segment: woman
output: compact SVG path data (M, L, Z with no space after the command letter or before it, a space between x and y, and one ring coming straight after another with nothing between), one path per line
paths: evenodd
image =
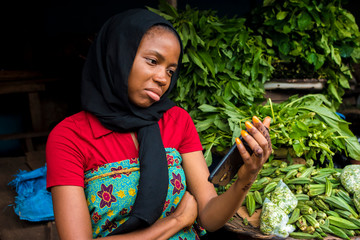
M84 110L63 120L50 133L47 144L47 186L52 193L56 224L61 239L89 239L101 237L108 239L199 239L199 230L195 220L204 228L209 231L217 230L229 220L240 206L263 164L271 154L271 143L265 127L269 127L270 118L266 118L262 124L257 117L253 117L254 127L250 122L246 124L249 134L243 130L242 135L255 152L250 156L239 139L235 140L245 163L238 172L238 179L226 193L217 196L214 186L207 181L209 174L202 152L202 147L194 125L188 113L176 106L167 97L177 80L182 56L182 45L178 34L168 21L149 11L141 9L127 11L110 18L103 26L89 52L83 73L81 98Z

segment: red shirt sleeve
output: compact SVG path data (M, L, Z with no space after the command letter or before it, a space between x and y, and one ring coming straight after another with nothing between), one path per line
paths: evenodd
M72 185L84 187L84 158L79 147L74 143L78 142L79 134L75 132L79 130L78 129L74 121L69 118L67 118L60 123L53 129L49 135L46 146L47 177L47 188L59 185Z
M171 146L176 148L180 153L187 153L197 151L201 151L203 150L201 142L193 121L190 115L183 109L179 107L174 107L168 111L169 116L169 120L166 124L166 128L172 128L172 136L163 136L165 142L169 142L177 146Z

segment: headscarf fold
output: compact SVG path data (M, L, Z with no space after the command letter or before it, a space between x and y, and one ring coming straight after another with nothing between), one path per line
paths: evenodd
M112 17L103 25L90 49L84 66L81 89L81 100L83 109L95 115L106 128L119 132L129 132L136 131L139 144L140 178L136 200L128 220L118 228L113 231L110 235L128 232L151 225L161 216L168 189L168 170L166 156L160 133L158 122L164 112L175 105L172 101L167 98L168 94L175 85L178 76L182 55L182 46L180 38L170 22L158 15L145 9L132 9L116 15ZM130 102L128 95L128 78L139 44L146 31L154 25L166 25L173 29L179 40L181 51L176 72L173 74L169 88L159 101L146 108L139 107Z

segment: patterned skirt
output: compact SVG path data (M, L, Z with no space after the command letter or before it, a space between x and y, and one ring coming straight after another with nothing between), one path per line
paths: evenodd
M138 189L138 184L140 175L139 168L139 158L133 158L103 165L88 171L85 174L85 191L88 207L91 215L91 219L94 238L106 236L127 220L134 204ZM182 159L178 151L173 148L165 148L166 152L169 174L168 192L162 214L160 218L168 217L174 211L181 200L186 190L186 181L184 172L181 165ZM192 226L182 230L169 239L173 240L198 239L207 232L196 223Z

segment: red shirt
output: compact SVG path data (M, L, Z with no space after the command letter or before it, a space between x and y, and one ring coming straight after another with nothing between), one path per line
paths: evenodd
M87 112L82 111L65 119L54 128L49 135L46 147L47 175L47 188L59 185L72 185L84 187L84 172L105 164L138 157L138 153L130 133L121 133L112 131L104 127L95 116ZM173 107L164 113L163 117L158 122L163 142L165 148L175 148L181 153L185 153L202 150L202 146L194 124L189 114L183 109L179 107Z

